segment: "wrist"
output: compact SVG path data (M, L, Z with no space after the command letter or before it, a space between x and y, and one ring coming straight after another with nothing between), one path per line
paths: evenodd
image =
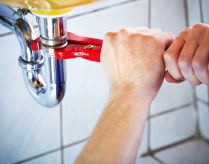
M126 100L135 100L139 102L143 102L142 101L148 104L152 104L150 103L152 102L154 98L154 94L152 92L145 89L141 89L127 86L125 87L113 87L111 88L110 97L114 99L122 98Z

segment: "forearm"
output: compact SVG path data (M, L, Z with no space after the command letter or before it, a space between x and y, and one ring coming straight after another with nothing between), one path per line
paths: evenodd
M128 92L125 92L122 94L114 92L111 95L107 106L102 115L100 120L95 129L87 144L82 152L78 158L76 162L77 164L84 163L86 164L91 163L106 163L110 164L125 163L134 163L136 158L137 150L138 150L145 122L148 115L149 108L150 104L150 99L144 97L144 95L133 94Z

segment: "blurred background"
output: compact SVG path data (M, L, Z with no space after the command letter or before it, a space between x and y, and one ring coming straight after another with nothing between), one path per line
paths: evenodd
M64 100L60 105L53 109L44 108L37 104L29 94L24 83L21 70L18 65L18 57L21 52L20 47L15 35L0 25L0 120L0 164L20 163L35 164L72 164L88 139L105 105L109 92L109 87L100 63L95 63L80 59L68 60L67 65L67 91ZM186 82L179 84L168 84L165 81L157 97L152 105L149 118L147 121L141 146L139 150L137 163L146 164L209 164L209 100L208 96L209 92L208 87L204 85L194 88ZM209 0L203 0L105 0L99 3L92 4L78 8L68 16L68 30L79 35L103 38L104 34L109 31L116 31L123 27L141 26L158 27L165 31L170 31L177 35L185 26L191 26L196 23L201 22L209 23ZM35 17L30 14L29 18L33 25L36 25Z

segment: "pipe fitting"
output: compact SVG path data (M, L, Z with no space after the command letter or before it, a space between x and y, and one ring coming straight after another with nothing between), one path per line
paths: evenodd
M65 17L52 18L38 17L37 16L37 21L39 25L40 35L41 40L42 44L46 46L59 48L65 46L66 46L67 42L67 30L66 22L67 22Z
M25 12L21 14L20 10L16 11L9 7L4 5L0 5L0 23L11 30L15 33L21 46L22 54L19 58L19 65L22 67L23 75L28 91L37 102L42 105L50 108L55 106L60 103L64 96L66 87L66 74L65 61L60 60L56 60L54 56L54 48L61 47L67 44L66 33L66 22L65 18L37 18L38 20L41 37L42 44L41 46L42 50L34 51L31 46L32 41L37 38L33 28L24 17Z

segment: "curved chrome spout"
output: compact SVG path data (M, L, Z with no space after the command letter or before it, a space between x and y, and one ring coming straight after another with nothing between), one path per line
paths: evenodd
M42 33L41 29L47 29L49 31L62 31L62 35L53 38L46 38L42 39L42 49L37 51L33 51L31 45L32 41L37 38L33 28L24 17L24 10L15 11L9 7L4 5L0 5L0 23L13 31L16 35L19 41L22 50L22 54L19 58L19 64L23 70L23 74L26 85L28 90L34 99L40 104L46 107L53 107L57 105L63 99L65 91L66 86L66 78L65 61L60 61L55 59L53 53L54 47L58 47L63 46L66 42L65 33L64 35L63 31L66 31L65 18L52 18L52 24L63 23L58 26L53 26L51 27L47 26L43 27L47 24L39 23L40 27L40 33L42 37ZM54 43L53 40L61 40L61 44L57 44L47 45L46 43L47 39L49 40L49 43Z

